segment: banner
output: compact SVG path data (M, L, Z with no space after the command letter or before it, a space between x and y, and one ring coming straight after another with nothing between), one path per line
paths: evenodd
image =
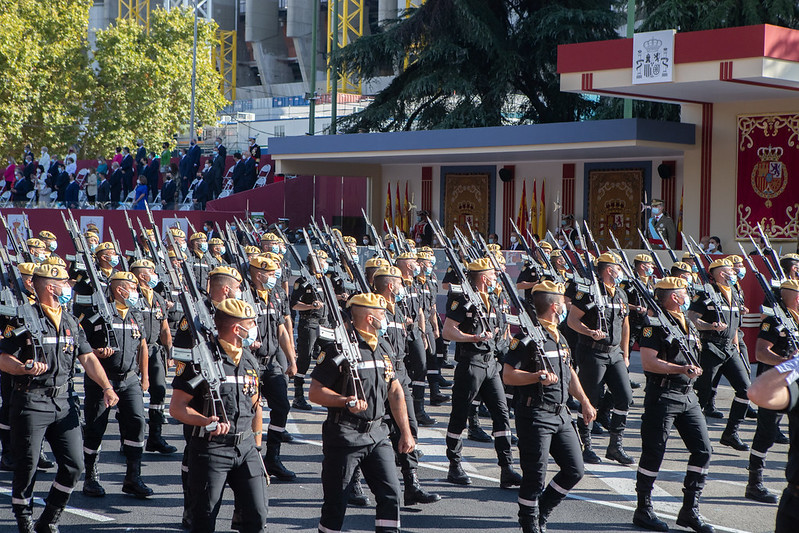
M743 239L756 233L756 227L759 222L768 236L776 240L795 240L799 234L799 198L796 194L796 185L789 186L789 181L795 178L799 171L799 114L767 114L763 115L738 115L737 154L736 238Z

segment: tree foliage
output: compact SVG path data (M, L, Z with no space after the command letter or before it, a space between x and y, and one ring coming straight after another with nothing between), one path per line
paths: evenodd
M379 131L490 126L512 123L546 122L576 120L591 112L595 103L575 95L560 92L556 66L558 44L613 38L620 18L611 8L612 0L429 0L420 7L410 11L402 18L387 23L381 32L359 39L336 54L333 59L340 67L367 80L396 70L399 74L366 109L345 119L344 127L352 132L365 129Z

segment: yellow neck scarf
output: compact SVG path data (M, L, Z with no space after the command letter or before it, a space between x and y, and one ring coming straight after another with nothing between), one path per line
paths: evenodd
M542 327L553 337L556 342L559 342L560 334L559 335L558 325L556 322L552 322L539 318L538 320Z
M676 311L668 311L670 315L671 315L676 319L677 319L685 333L688 333L687 323L686 323L684 314L680 311Z
M721 290L720 291L724 296L728 304L732 303L731 302L732 294L732 288L729 286L722 285L717 283L717 287Z
M490 301L489 294L485 292L480 291L479 294L484 303L486 307L486 309L490 311Z
M257 292L258 296L266 303L268 303L269 299L269 290L264 290L258 289Z
M377 344L378 344L378 340L376 335L356 328L357 332L370 347L372 351L376 350Z
M393 315L395 312L395 302L386 298L386 302L387 310L390 311ZM393 300L393 296L392 294L392 298Z
M59 306L51 307L41 303L41 307L46 317L55 325L57 330L60 329L60 325L62 314L62 308Z
M243 352L243 348L235 345L226 341L222 339L219 339L219 342L225 352L230 358L237 367L242 357Z
M115 301L115 305L121 316L123 320L126 318L127 313L129 309L128 308L124 303L120 303Z
M144 286L139 286L139 290L141 291L145 298L145 300L149 306L152 306L153 300L153 290L148 287Z
M616 287L613 285L604 284L604 285L609 296L612 298L615 296Z

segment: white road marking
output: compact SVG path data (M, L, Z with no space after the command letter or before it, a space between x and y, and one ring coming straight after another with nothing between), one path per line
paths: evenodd
M64 509L64 512L83 517L97 522L101 522L105 523L115 521L114 518L99 514L89 511L69 506ZM11 489L0 487L0 494L1 494L11 497ZM43 506L45 505L44 499L36 497L38 498L34 498L34 503Z

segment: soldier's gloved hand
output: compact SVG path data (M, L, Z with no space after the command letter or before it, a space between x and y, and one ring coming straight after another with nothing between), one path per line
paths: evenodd
M113 349L109 347L104 347L106 348L99 348L93 349L93 352L96 357L101 358L107 358L113 355Z
M118 403L119 399L113 388L108 388L103 391L104 401L105 407L108 408L114 406Z
M42 374L47 371L48 367L46 363L41 362L33 362L30 368L23 364L24 374L29 375L37 376Z
M346 406L349 411L354 414L362 412L366 410L368 406L367 402L364 400L357 399L356 396L348 396L346 399ZM350 407L350 402L352 402L355 401L354 406Z
M703 372L701 367L690 365L683 365L683 373L687 376L693 378L701 376Z

